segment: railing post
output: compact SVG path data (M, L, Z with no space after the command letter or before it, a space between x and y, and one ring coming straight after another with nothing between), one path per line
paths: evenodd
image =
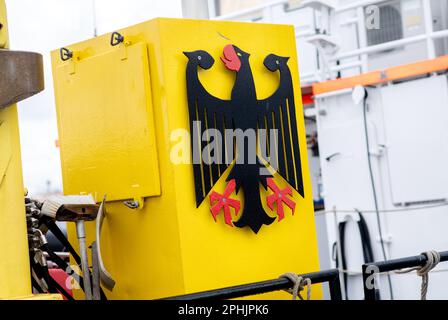
M339 301L343 300L342 296L340 279L339 275L339 271L332 280L329 281L329 285L330 297L332 301Z
M373 265L370 264L366 264L362 266L363 281L364 295L364 299L368 301L372 301L376 300L376 286L375 271L371 272L371 270L366 270Z
M357 26L358 31L359 49L364 48L368 46L367 37L366 22L365 18L364 7L358 7L357 10L358 21ZM366 54L362 54L360 55L361 65L361 72L364 73L368 72L368 55Z
M423 8L424 19L425 23L425 30L427 49L428 59L433 59L436 57L435 46L435 41L432 35L434 31L433 26L433 22L431 5L429 0L421 0Z

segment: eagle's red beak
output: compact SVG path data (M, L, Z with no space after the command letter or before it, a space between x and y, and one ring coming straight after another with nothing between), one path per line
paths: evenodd
M224 47L223 54L224 55L221 59L225 65L227 69L234 71L239 71L241 67L241 61L238 56L233 45L228 45Z

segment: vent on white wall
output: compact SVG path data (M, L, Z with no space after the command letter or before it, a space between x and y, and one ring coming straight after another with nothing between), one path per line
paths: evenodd
M392 1L380 6L379 9L379 22L380 26L379 29L367 29L367 40L369 46L376 45L396 40L403 39L403 27L402 16L400 6L400 2L396 1Z

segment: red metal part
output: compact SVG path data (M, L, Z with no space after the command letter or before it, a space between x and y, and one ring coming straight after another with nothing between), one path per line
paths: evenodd
M49 273L52 278L62 287L71 295L73 296L72 290L70 286L69 288L67 285L69 278L69 276L63 270L59 269L49 269ZM63 296L63 299L66 300L68 299Z
M312 86L301 87L302 99L303 105L313 105L314 103L314 99Z

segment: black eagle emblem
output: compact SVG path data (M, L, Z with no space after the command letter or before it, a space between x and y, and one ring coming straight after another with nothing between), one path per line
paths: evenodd
M208 142L204 141L203 134L209 129L216 129L224 138L219 141L217 151L222 161L211 162L202 157L198 163L193 163L195 190L197 207L202 203L219 179L230 166L230 171L226 180L228 183L223 195L213 191L210 195L211 211L214 218L223 210L225 221L228 225L242 228L248 226L257 234L263 225L269 225L276 220L264 211L260 194L260 186L271 189L274 193L267 196L266 203L272 210L276 206L279 221L284 218L283 204L287 205L294 214L295 204L289 197L293 195L291 187L280 189L275 183L271 174L262 174L275 158L276 170L303 198L304 192L293 87L291 73L287 63L290 58L269 54L264 61L264 66L270 71L279 73L279 87L268 99L258 100L252 72L249 60L250 55L234 45L228 45L224 48L222 60L226 67L236 74L230 100L222 100L208 93L201 83L198 76L198 68L206 70L211 68L214 63L213 57L205 51L183 52L188 58L186 73L188 103L192 146L196 144L202 150L207 147ZM235 144L235 138L227 138L227 130L245 132L249 129L256 130L256 146L249 143ZM229 198L233 191L237 193L243 190L245 204L240 217L234 222L231 217L231 208L237 216L241 205L236 199ZM267 145L264 157L260 155L259 148L261 144ZM274 132L274 136L257 134L264 129L267 133Z

